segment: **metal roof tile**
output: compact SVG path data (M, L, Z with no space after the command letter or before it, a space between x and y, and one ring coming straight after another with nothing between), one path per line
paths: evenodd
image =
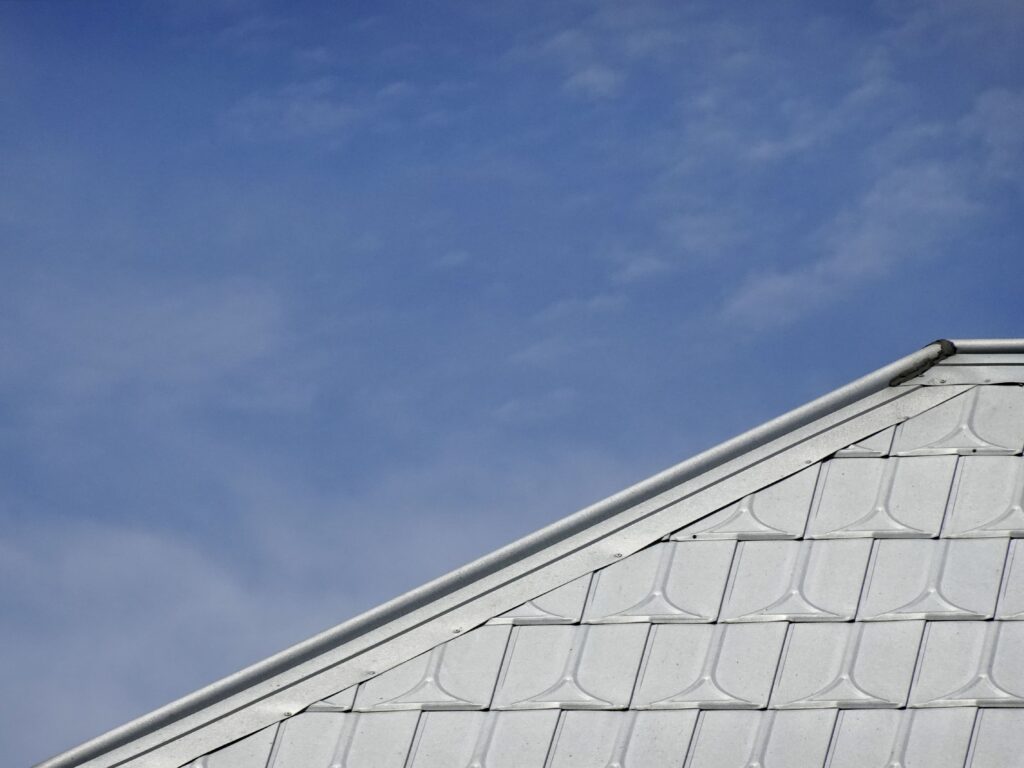
M490 620L488 624L572 624L579 621L591 582L591 573L578 578L502 614Z
M871 546L870 540L857 540L799 541L752 541L739 544L722 611L722 621L839 621L853 619Z
M764 488L675 532L671 538L677 540L696 538L739 539L752 539L799 538L803 533L820 465L815 464Z
M506 659L498 684L493 706L497 709L531 709L552 708L575 709L621 709L627 706L647 636L648 624L619 624L614 625L548 626L523 626L513 628Z
M1024 458L1005 456L963 457L958 464L951 508L943 527L942 536L950 537L1024 536Z
M885 429L836 452L835 457L856 457L860 458L888 456L895 431L895 425Z
M924 710L842 710L839 714L826 768L872 768L884 766L892 768L963 768L971 738L976 712L974 707Z
M513 712L427 712L423 715L405 768L523 768L543 768L558 718L558 712L551 710Z
M247 768L251 766L266 766L279 726L275 724L254 733L244 738L197 759L188 764L187 768Z
M835 711L818 710L814 711L716 711L702 712L684 768L770 768L792 766L796 768L820 768L824 762L835 717Z
M1024 666L1021 662L1021 651L1024 647L1024 624L1017 622L987 621L973 622L929 622L921 648L921 657L910 697L910 706L1024 706Z
M640 712L634 710L625 712L592 712L572 711L564 713L551 748L551 756L545 768L615 768L678 768L685 756L697 716L696 711L674 711Z
M338 712L350 711L354 703L357 686L353 686L327 698L310 706L306 711L315 711Z
M266 768L390 768L404 768L420 714L414 711L363 713L314 713L305 715L309 730L291 729L291 723L304 715L295 716L288 721L289 729L280 733L275 754ZM263 764L243 764L237 768L252 768ZM318 724L329 726L318 732L315 728Z
M897 428L893 448L893 455L984 454L1019 454L1024 446L1024 389L1015 385L984 385L975 387L906 421Z
M906 540L878 540L868 571L867 585L858 615L861 620L895 619L984 619L992 616L1003 570L1007 547L1006 539L949 540Z
M996 618L1004 620L1024 620L1024 544L1019 540L1011 540L1009 547L999 600L996 611Z
M772 708L881 708L902 706L905 702L915 664L923 622L852 623L815 623L791 625L780 663L781 667L771 700Z
M654 625L632 705L639 709L662 709L685 708L717 709L724 708L749 709L763 708L767 703L786 626L779 623L756 624L674 625Z
M361 684L356 694L355 709L360 711L418 709L485 709L489 704L509 633L509 626L482 626L416 657Z
M1007 768L1021 765L1021 756L1024 752L1024 709L983 709L978 711L974 738L965 768Z
M733 541L691 541L657 543L596 573L593 590L584 614L584 621L590 623L672 622L712 622L717 617L735 546Z
M835 459L824 462L820 489L808 525L808 538L864 537L932 537L938 534L949 493L955 462L955 457L936 456L929 457L872 459Z
M303 712L282 722L275 741L274 753L266 768L308 768L312 766L327 766L338 762L351 736L353 726L358 720L358 715L322 712Z

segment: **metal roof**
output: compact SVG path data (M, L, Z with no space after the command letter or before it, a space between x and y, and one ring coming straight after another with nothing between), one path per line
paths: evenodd
M612 766L815 766L914 765L996 768L1024 747L1024 621L1024 557L1013 538L1024 537L1024 340L942 341L610 498L407 595L39 766L179 766L194 760L196 768L432 768Z

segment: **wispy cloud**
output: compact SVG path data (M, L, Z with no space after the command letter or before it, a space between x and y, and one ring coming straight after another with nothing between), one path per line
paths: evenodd
M606 66L595 64L591 64L574 71L568 76L564 83L566 90L592 97L601 98L608 98L616 95L620 89L624 79L623 75Z
M339 95L337 81L329 76L308 81L289 84L276 90L255 93L244 97L227 110L222 119L223 128L230 134L248 141L259 142L292 139L329 138L335 141L343 140L359 121L368 115L366 106L359 106Z
M1019 184L1024 183L1024 91L1013 91L1003 88L989 90L979 95L972 111L960 121L960 127L968 138L980 142L985 154L984 173L991 177Z
M979 210L963 188L961 178L948 167L935 163L894 169L878 179L855 206L838 214L817 236L819 256L795 268L754 273L741 282L735 292L726 299L722 311L724 320L750 328L774 328L787 325L831 302L849 298L853 291L887 277L911 264L926 262L934 257L936 246Z

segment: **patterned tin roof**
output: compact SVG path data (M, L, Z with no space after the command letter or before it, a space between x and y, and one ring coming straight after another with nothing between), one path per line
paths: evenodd
M598 554L545 580L517 607L496 602L474 623L451 617L443 623L451 639L396 656L378 668L359 668L356 682L302 702L296 695L279 710L246 721L234 715L235 728L211 750L157 748L118 763L97 758L48 765L189 765L193 768L764 768L1008 768L1024 751L1024 535L1024 356L991 344L972 354L966 344L939 363L786 433L801 438L766 452L753 448L719 480L711 469L689 479L691 491L628 527L647 526L626 545L610 533L581 543L578 551ZM324 668L310 670L310 680L331 678Z

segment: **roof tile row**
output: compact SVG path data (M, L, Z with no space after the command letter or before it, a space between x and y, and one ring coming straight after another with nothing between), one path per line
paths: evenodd
M679 711L618 712L550 711L510 712L442 712L304 713L195 762L194 768L234 768L240 764L271 768L558 768L594 768L600 766L659 768L749 768L753 766L798 766L802 768L864 768L868 766L927 766L931 768L1006 768L1017 764L1024 751L1024 710L953 708L925 710Z
M964 538L1002 536L1024 536L1024 457L1015 456L939 456L872 458L834 458L808 468L681 529L670 537L675 540L694 539L741 539L852 538L864 537L911 538Z
M897 621L889 622L758 623L738 624L632 624L514 627L485 627L403 664L361 685L352 704L358 711L494 709L653 709L866 708L954 706L1024 706L1024 670L1012 652L1024 644L1024 622L974 621L944 622Z

